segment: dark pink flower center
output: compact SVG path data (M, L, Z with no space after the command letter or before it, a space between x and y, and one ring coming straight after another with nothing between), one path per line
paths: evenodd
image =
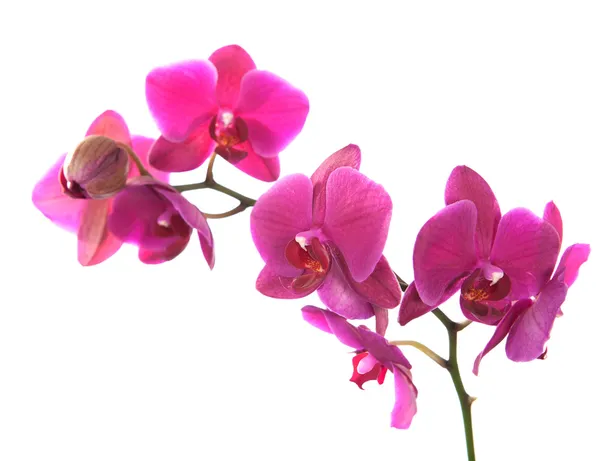
M484 270L478 269L469 276L463 283L461 289L461 295L465 301L463 304L475 317L486 323L496 323L503 315L503 309L500 308L507 303L503 301L509 293L511 289L511 285L509 277L504 274L497 280L490 280L484 276Z
M296 239L289 242L285 249L285 256L288 262L293 266L304 271L303 273L294 279L292 283L292 288L298 292L309 292L314 290L322 283L330 268L331 258L328 249L322 244L318 238L313 237L308 244L300 245Z
M211 138L218 144L214 151L231 163L236 163L247 157L247 152L235 147L245 142L248 138L248 129L244 120L239 117L235 117L231 111L225 110L221 110L212 120L209 127L209 131Z
M89 197L86 192L84 188L78 183L74 181L70 181L66 179L63 168L60 168L59 181L62 187L63 193L68 196L75 199L88 199Z
M352 360L353 366L353 373L350 381L355 383L361 390L364 383L369 381L376 380L380 385L383 384L387 370L381 363L377 361L367 352L356 353Z

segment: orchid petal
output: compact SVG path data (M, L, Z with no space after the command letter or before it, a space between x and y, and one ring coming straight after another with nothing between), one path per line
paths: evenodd
M78 260L81 265L86 266L90 266L98 264L104 261L114 254L122 245L122 241L109 231L107 224L108 216L111 206L112 199L105 199L101 200L88 200L86 206L82 213L80 226L78 230Z
M242 80L237 106L234 110L235 114L243 119L247 123L249 139L257 154L263 157L275 157L299 134L303 127L309 110L309 102L305 94L277 76L269 72L260 70L251 70L245 74Z
M134 135L132 138L132 148L134 152L138 157L142 164L155 179L164 182L168 182L169 178L169 173L156 169L150 165L149 158L150 150L155 142L154 139L142 136ZM132 178L141 174L134 162L130 162L131 167L130 170L129 177Z
M400 302L402 294L398 281L386 258L382 255L370 276L363 282L356 282L350 275L348 270L343 265L342 267L348 281L354 290L371 304L390 309L396 307Z
M590 244L573 244L565 250L557 267L554 277L555 278L564 283L569 287L574 283L578 276L579 269L582 264L588 260L591 250Z
M560 242L562 242L563 232L563 224L561 215L559 210L552 200L545 207L544 212L543 219L547 221L554 227L558 234Z
M271 298L284 299L298 299L307 296L306 292L294 290L292 286L294 278L282 276L266 265L260 273L256 281L256 289L262 294ZM314 289L318 288L316 285Z
M172 172L181 172L190 171L195 169L202 165L214 150L216 144L210 136L208 128L209 122L200 125L182 142L171 142L163 136L158 138L151 148L149 156L149 163L158 170Z
M241 80L246 73L256 68L255 64L249 54L243 48L238 45L228 45L217 50L209 57L209 61L216 67L218 76L216 91L219 106L232 109L237 101L240 90Z
M388 233L392 211L392 202L389 195L382 186L374 182L356 170L349 167L341 167L330 174L327 184L326 208L323 228L325 232L333 241L343 255L353 279L358 282L364 282L374 270L382 255Z
M259 156L254 150L250 142L246 141L235 146L238 150L245 152L247 155L241 160L233 164L236 168L253 177L262 181L268 182L272 182L278 179L280 175L280 162L278 157L266 158Z
M475 232L477 220L477 210L472 201L462 200L446 207L424 224L417 236L413 256L413 261L415 277L415 285L422 301L429 306L438 306L442 299L450 297L458 288L457 281L469 275L477 265L477 257L475 247Z
M157 183L156 190L171 203L175 209L189 226L197 230L202 237L207 240L208 243L212 243L212 235L207 220L201 211L193 204L186 199L176 190L165 184Z
M111 110L107 110L98 116L92 123L86 133L86 136L98 135L107 137L117 142L120 142L128 146L131 146L131 136L127 124L121 115L116 112Z
M357 350L363 349L363 345L360 340L356 327L347 322L344 318L332 312L312 306L306 306L301 309L303 317L307 322L325 332L333 334L338 338L338 340L347 346Z
M302 271L289 264L285 257L285 249L288 244L300 232L307 230L311 227L312 209L312 184L309 178L300 174L294 174L281 179L259 198L251 213L250 220L253 240L264 262L280 275L293 277L299 275Z
M462 200L469 200L474 203L477 209L477 224L475 238L476 246L479 257L483 259L489 257L490 252L501 216L500 208L496 198L490 186L478 173L466 166L458 166L452 171L447 183L445 193L445 199L447 206Z
M413 418L417 410L416 401L417 395L417 391L408 374L395 365L393 368L395 393L395 402L391 417L391 426L400 429L406 429L410 427Z
M348 282L337 262L332 262L329 272L322 285L318 288L317 292L322 302L332 311L348 319L366 319L374 316L373 306L365 299L356 292Z
M481 360L503 340L508 334L510 330L519 317L523 312L531 307L532 303L531 299L525 299L517 301L513 306L512 305L497 325L491 338L482 351L477 357L474 363L473 370L473 374L478 375Z
M550 223L538 217L529 210L522 208L518 208L509 211L501 219L491 253L491 262L502 269L511 282L511 298L515 300L536 295L550 278L559 253L560 243L558 233Z
M376 305L373 305L373 309L375 314L376 329L376 333L382 336L384 336L387 330L389 323L389 314L390 310L387 308L380 307Z
M217 112L216 97L217 71L213 64L208 61L193 60L156 68L149 73L146 79L146 96L149 109L164 137L173 142L180 142L185 140L196 127L208 121Z
M411 321L433 310L437 306L429 306L422 301L419 295L414 282L408 286L405 292L400 305L398 321L402 327Z
M62 187L59 181L59 174L63 166L66 155L65 153L57 161L47 172L42 179L36 183L32 195L32 201L36 208L49 219L62 228L70 232L76 232L79 227L81 215L87 201L82 199L76 199L69 197L63 193Z
M337 151L326 159L321 164L310 178L313 184L313 221L316 226L321 226L325 217L326 193L326 187L327 181L331 173L337 169L346 166L358 170L360 166L361 158L361 153L359 147L353 144L349 145Z
M410 369L411 365L398 346L392 345L382 336L364 326L359 326L357 330L364 348L388 369L393 368L394 364L400 365L406 369Z
M550 336L551 330L560 308L566 297L568 288L566 284L554 278L544 288L539 295L533 306L521 315L515 323L510 332L506 344L506 352L509 359L518 362L522 362L534 360L541 356L544 352L544 347Z
M211 270L214 268L215 261L214 242L213 236L211 231L209 227L209 235L208 237L204 235L199 231L196 232L199 238L202 252Z
M164 248L158 249L151 249L140 247L138 253L138 258L142 263L152 265L167 262L178 256L187 246L189 242L189 237L187 238L180 238L176 240L170 245Z

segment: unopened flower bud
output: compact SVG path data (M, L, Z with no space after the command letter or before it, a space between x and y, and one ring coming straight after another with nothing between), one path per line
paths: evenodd
M59 178L65 193L74 198L102 199L112 196L125 187L129 170L129 156L125 148L106 136L93 135L86 138L70 153L66 157Z

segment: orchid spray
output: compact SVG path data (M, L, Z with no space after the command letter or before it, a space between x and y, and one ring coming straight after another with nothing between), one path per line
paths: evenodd
M353 353L348 360L350 380L362 389L364 382L394 380L395 401L389 422L393 428L408 429L417 412L418 379L401 348L415 347L449 372L462 408L468 459L475 460L471 407L474 400L464 388L457 362L457 335L474 321L489 326L491 338L478 355L473 353L473 373L478 374L482 359L506 337L506 354L509 360L521 362L545 358L547 341L580 268L590 255L590 245L577 243L566 248L559 259L564 227L558 206L550 201L541 216L523 207L503 212L490 186L478 173L464 165L451 170L445 189L445 206L424 223L416 238L413 255L414 281L406 283L392 268L383 254L392 217L393 201L385 188L360 172L361 149L352 143L328 156L310 177L300 173L280 178L280 155L301 131L309 112L308 98L301 90L269 71L258 69L249 54L237 44L216 50L208 59L179 62L152 69L146 77L146 101L161 133L157 140L131 134L122 116L109 109L94 119L77 148L60 156L33 188L32 203L51 221L77 236L77 257L83 267L98 264L113 256L125 242L139 247L138 257L143 264L158 264L173 260L197 239L204 259L212 270L215 263L214 239L208 221L230 217L251 208L248 227L265 267L256 276L256 289L268 298L298 300L316 291L323 307L296 302L305 322L335 337ZM385 337L391 314L402 326L430 312L437 317L448 331L449 354L446 359L419 342ZM215 181L213 170L217 155L257 180L274 183L259 199L252 199ZM211 189L238 200L236 208L217 214L204 213L182 195L188 190ZM168 173L195 170L208 161L206 180L194 184L170 185ZM464 321L452 321L439 307L457 293ZM362 323L374 318L371 328Z

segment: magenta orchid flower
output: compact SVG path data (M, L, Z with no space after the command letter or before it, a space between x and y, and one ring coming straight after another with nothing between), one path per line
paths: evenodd
M353 374L350 380L358 385L362 389L365 382L375 379L381 385L384 381L387 370L393 373L395 385L395 403L391 417L391 426L400 429L408 429L417 410L416 403L418 392L412 381L411 365L398 347L389 344L385 338L364 326L354 327L342 317L330 311L311 306L305 306L302 310L303 318L312 325L326 332L334 335L344 344L354 349L356 353L352 360L354 369Z
M213 238L207 222L203 214L174 188L154 178L144 176L130 180L126 188L117 195L108 222L108 229L121 240L139 246L139 259L145 264L157 264L172 260L187 247L194 229L198 235L204 256L211 269L214 265Z
M309 109L309 103L305 94L274 74L257 69L252 59L244 49L236 44L217 49L206 62L198 60L182 62L152 70L147 77L146 84L147 102L162 134L153 147L150 154L150 163L155 167L164 171L181 172L198 168L214 151L246 173L262 181L274 181L279 177L280 169L278 155L302 131Z
M513 302L506 314L498 324L492 337L483 350L476 358L472 372L477 375L481 360L507 336L506 353L508 358L516 362L523 362L546 357L545 345L549 339L555 319L562 315L561 307L565 300L568 290L577 278L581 265L588 260L591 249L589 244L573 244L565 250L557 267L551 279L535 297L523 299ZM544 219L553 225L562 241L562 220L558 209L552 201L546 207L544 214Z
M392 210L392 202L385 189L359 172L360 150L356 145L349 145L327 158L310 178L300 174L290 175L280 180L268 191L259 198L251 213L251 228L253 240L266 265L256 281L256 288L266 296L288 299L301 298L315 291L328 308L347 318L364 319L374 315L374 306L393 309L400 301L401 293L398 281L382 253L388 233Z
M467 319L493 325L497 324L513 301L537 295L549 280L558 256L560 245L559 234L552 224L524 208L516 208L501 216L500 207L490 187L482 177L466 166L459 166L453 170L447 183L445 195L446 206L423 226L416 239L413 256L415 280L408 288L400 308L399 320L402 325L432 310L460 290L460 306Z
M34 205L48 218L62 228L77 234L78 246L78 262L85 267L103 262L114 254L122 246L122 241L107 229L108 216L113 206L114 196L100 199L85 198L80 185L69 181L70 175L65 176L64 167L67 154L63 154L34 187L32 198ZM140 136L131 136L124 120L118 113L109 110L103 113L94 120L87 131L86 136L103 136L126 146L134 151L146 168L159 179L167 180L168 174L149 168L147 160L148 151L154 140ZM130 161L128 177L132 178L140 174L136 165Z

